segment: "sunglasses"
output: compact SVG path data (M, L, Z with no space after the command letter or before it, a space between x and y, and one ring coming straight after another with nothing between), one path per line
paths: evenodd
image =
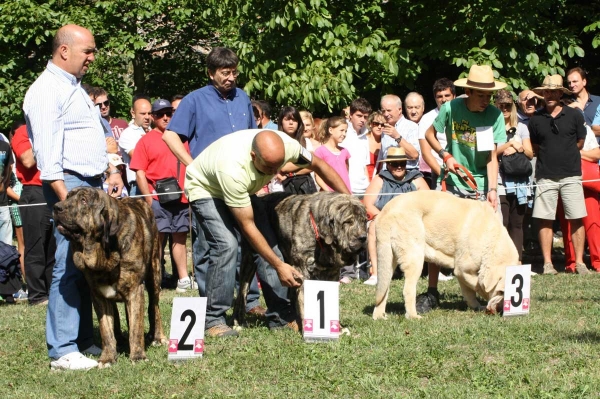
M371 124L372 126L381 127L383 128L385 125L385 123L379 122L371 122Z
M152 114L157 118L161 118L165 116L165 115L170 118L171 118L173 113L172 111L169 111L165 112L161 112Z
M552 117L551 122L551 124L552 132L557 135L559 134L559 129L557 125L556 124L555 120Z
M512 105L514 104L511 103L500 103L499 105L498 103L498 108L505 108L512 109Z
M400 168L398 167L405 168L406 168L407 162L405 161L397 161L393 162L388 162L387 164L394 168Z
M100 106L108 107L110 104L110 100L105 100L107 101L96 103L95 102L95 106L99 106L102 107Z

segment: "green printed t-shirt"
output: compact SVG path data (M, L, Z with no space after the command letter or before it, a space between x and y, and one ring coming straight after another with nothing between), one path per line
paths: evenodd
M487 191L487 164L490 151L477 151L477 128L491 128L493 132L493 142L497 144L506 142L505 124L501 111L490 104L483 112L472 112L468 110L464 98L458 98L442 105L438 115L433 123L433 127L439 132L445 132L447 139L447 145L445 149L454 157L457 162L469 170L474 175L479 191ZM449 184L469 190L469 186L456 174L450 173L447 179ZM440 175L440 181L444 177Z

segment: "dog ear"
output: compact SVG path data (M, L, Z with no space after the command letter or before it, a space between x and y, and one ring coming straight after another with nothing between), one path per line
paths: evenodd
M118 206L112 202L115 201L107 195L104 202L104 206L101 212L102 221L103 225L103 230L102 245L107 255L107 257L110 252L110 238L116 235L118 231Z

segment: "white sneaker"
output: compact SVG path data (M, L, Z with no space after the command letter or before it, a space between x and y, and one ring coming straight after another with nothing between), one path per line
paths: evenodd
M189 277L179 280L178 281L176 291L178 293L184 293L191 289L193 289L197 290L198 288L196 281L194 281Z
M453 279L453 276L451 275L447 276L440 272L438 276L438 281L448 281Z
M102 349L95 345L93 345L81 352L85 355L100 356L102 352Z
M369 285L376 285L377 283L377 275L371 275L368 280L364 281L364 284Z
M52 370L86 370L94 368L98 366L98 364L95 360L85 357L82 353L78 352L72 352L56 360L51 361L50 365Z

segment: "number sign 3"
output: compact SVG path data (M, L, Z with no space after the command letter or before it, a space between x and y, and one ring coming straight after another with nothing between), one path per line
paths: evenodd
M530 309L530 294L531 272L531 265L520 265L516 266L508 266L506 270L503 316L508 316L528 314Z

